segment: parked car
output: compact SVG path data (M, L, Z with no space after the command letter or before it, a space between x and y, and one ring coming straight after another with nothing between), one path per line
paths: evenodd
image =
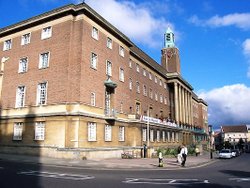
M229 159L233 157L232 152L230 149L222 149L219 153L219 158L228 158Z
M233 149L232 151L231 149L233 157L236 157L240 155L240 150L238 149Z

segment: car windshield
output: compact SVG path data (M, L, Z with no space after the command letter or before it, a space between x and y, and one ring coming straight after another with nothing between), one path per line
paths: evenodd
M221 150L221 153L229 153L229 150Z

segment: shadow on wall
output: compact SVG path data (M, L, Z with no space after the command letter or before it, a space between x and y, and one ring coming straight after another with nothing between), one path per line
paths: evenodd
M11 117L8 113L2 117L2 110L0 113L0 152L4 155L10 157L5 160L0 160L0 166L8 166L8 168L4 168L0 170L0 188L7 187L34 187L38 188L43 187L41 180L38 176L30 176L24 173L28 171L40 171L41 166L37 165L32 165L21 162L13 161L11 159L12 156L17 155L24 160L27 153L30 155L31 154L38 156L40 156L40 147L41 141L36 141L35 136L35 129L36 117L30 108L29 109L27 115L23 117ZM35 162L39 163L39 157L37 157Z

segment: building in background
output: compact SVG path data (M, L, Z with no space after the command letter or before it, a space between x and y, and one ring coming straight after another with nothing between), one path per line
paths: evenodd
M221 128L221 139L224 144L224 147L228 148L245 150L247 148L245 148L248 141L248 130L246 125L222 125Z
M0 126L0 142L1 152L31 154L55 157L72 158L81 158L120 157L122 152L131 151L134 155L141 156L143 146L147 144L148 154L160 147L176 147L183 143L188 144L207 143L207 103L195 94L192 87L181 75L181 68L178 48L174 45L174 34L169 27L164 35L164 46L162 50L161 64L159 64L142 51L126 36L102 17L84 2L78 5L70 4L34 17L10 26L0 29L0 56L1 60L0 85L0 101L1 105Z

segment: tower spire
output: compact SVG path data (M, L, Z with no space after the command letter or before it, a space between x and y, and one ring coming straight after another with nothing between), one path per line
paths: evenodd
M175 47L175 43L173 42L175 42L174 35L173 31L171 30L169 26L168 27L165 33L164 34L164 48L170 48Z

